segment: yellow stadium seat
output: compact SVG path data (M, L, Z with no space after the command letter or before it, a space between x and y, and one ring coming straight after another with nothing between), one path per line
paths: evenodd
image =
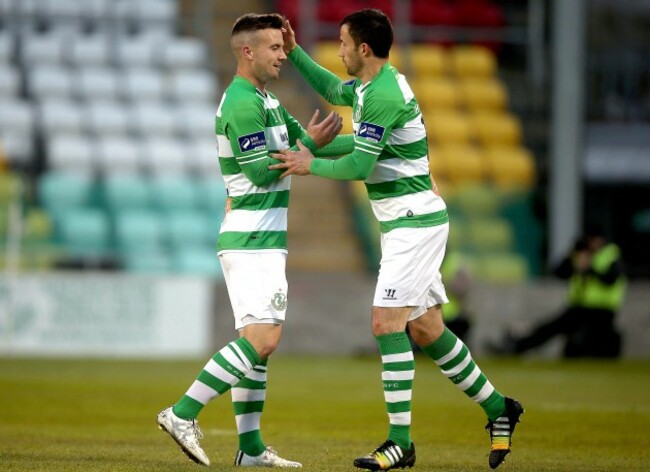
M352 107L342 106L335 106L328 103L324 102L324 106L328 113L332 110L336 111L343 119L343 125L340 134L352 134L353 132Z
M463 104L470 110L478 110L482 109L489 110L502 110L506 108L507 104L507 92L502 82L496 78L468 78L460 80L459 85L460 93Z
M480 257L479 268L479 278L485 281L500 284L515 284L524 282L528 276L529 272L529 268L526 259L522 256L513 252L504 252L506 253L488 254Z
M454 144L466 144L470 142L473 136L471 124L466 114L453 110L433 109L435 110L423 110L426 129L429 137L433 144L437 145Z
M332 41L322 41L315 44L312 55L312 58L320 65L343 79L348 77L347 71L341 59L338 55L339 47L339 43Z
M457 82L448 78L438 77L416 76L414 80L410 82L413 91L420 106L423 111L432 111L441 108L452 108L457 107L460 101L460 91Z
M465 144L447 144L439 147L437 152L444 163L447 178L454 183L472 183L484 181L485 177L484 165L481 153L476 147Z
M473 247L477 251L481 253L487 253L495 251L512 251L514 242L514 234L512 226L508 221L503 218L491 216L484 217L469 218L466 229L468 241Z
M447 177L447 172L444 159L444 156L440 156L439 147L434 146L430 146L428 154L429 156L429 166L430 172L432 176L437 182Z
M485 161L487 173L490 180L501 189L508 189L529 188L534 185L536 173L535 170L535 161L531 152L520 146L491 146L485 149Z
M415 77L422 76L439 76L445 74L449 68L449 58L444 48L438 45L426 44L412 44L409 49L412 71Z
M393 45L390 51L389 56L389 60L391 64L401 72L402 72L405 65L404 56L401 48L397 46Z
M492 51L482 46L468 45L458 45L451 48L451 58L452 70L455 75L459 77L490 77L495 75L497 67L496 59Z
M471 119L478 141L485 146L498 145L518 145L521 143L522 135L521 123L517 117L509 112L496 112L481 111L471 115Z

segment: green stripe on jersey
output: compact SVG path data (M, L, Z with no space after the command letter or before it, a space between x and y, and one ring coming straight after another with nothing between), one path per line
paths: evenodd
M266 193L261 193L245 195L236 197L232 197L231 209L250 210L263 210L273 208L288 208L290 192L287 190L285 191L281 191Z
M387 144L384 148L382 153L378 159L379 160L391 159L397 157L410 160L413 160L425 157L428 153L428 146L426 138L414 143L397 145Z
M380 222L380 231L384 233L397 228L417 228L435 226L447 223L449 220L448 214L446 209L432 213L421 215L415 215L411 217L406 216L398 218L394 220L384 222Z
M287 246L287 236L286 231L256 231L252 232L222 232L219 237L219 250L226 250L241 249L244 247L248 249L285 249Z
M403 195L412 194L432 189L431 182L431 178L429 174L412 177L407 177L395 180L371 184L365 183L370 200L380 200L385 198L403 196Z

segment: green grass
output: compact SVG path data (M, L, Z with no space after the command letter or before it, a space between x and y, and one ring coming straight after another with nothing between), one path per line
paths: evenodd
M185 458L169 437L158 431L155 422L156 413L179 398L202 366L204 361L153 361L10 359L0 359L0 471L193 471L202 470ZM519 399L527 409L514 437L513 452L499 471L650 471L650 363L638 361L569 363L514 360L485 360L480 363L497 388ZM374 358L295 357L275 357L269 364L269 389L263 421L264 440L287 457L303 462L305 471L353 471L352 458L369 451L385 439L387 424L380 379L380 362ZM416 471L485 471L487 467L488 440L483 412L444 378L430 360L418 357L413 408L413 435L418 449ZM212 469L229 471L238 445L229 395L212 402L200 416L204 437L202 444L213 462Z

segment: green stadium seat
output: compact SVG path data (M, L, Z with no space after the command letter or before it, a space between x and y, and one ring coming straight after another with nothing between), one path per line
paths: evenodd
M223 275L216 248L200 248L195 247L191 248L181 248L172 255L172 267L174 271L187 275L205 276L219 280L223 279Z
M88 175L75 173L54 171L43 174L40 179L38 186L38 193L40 204L44 208L56 219L59 214L71 208L77 208L87 206L92 203L94 188L94 180Z
M109 210L117 212L127 209L144 209L152 206L153 196L150 180L143 176L136 174L114 174L105 176L103 183L103 199L104 203Z
M162 252L150 252L142 253L134 252L123 255L124 267L128 272L158 274L169 273L171 270L171 262L169 256Z
M198 202L198 192L195 180L189 177L181 175L161 175L153 178L151 181L153 204L163 210L189 209L195 207Z
M223 218L227 196L224 181L219 177L209 177L205 178L200 178L196 183L199 199L199 204L202 208L211 212L221 221Z
M135 252L147 253L160 252L164 241L164 224L159 212L144 210L125 210L117 214L115 218L115 238L117 247L123 254Z
M199 247L207 245L216 238L217 233L213 232L213 226L210 221L203 212L195 210L190 210L186 211L176 211L169 214L165 217L166 239L173 248L188 247Z
M61 215L59 223L59 232L60 241L64 244L66 252L73 256L94 255L100 255L105 254L109 247L110 241L110 225L108 216L104 211L97 209L81 208L83 209L72 209Z

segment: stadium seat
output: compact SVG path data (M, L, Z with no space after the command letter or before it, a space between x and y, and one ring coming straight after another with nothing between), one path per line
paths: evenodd
M525 258L518 254L505 252L505 253L486 254L479 258L478 275L482 280L499 284L515 284L524 282L528 278L529 269Z
M149 251L144 253L138 252L128 252L122 256L125 269L129 272L136 273L161 274L168 273L172 270L171 260L168 254L162 251Z
M47 64L60 65L63 61L65 50L68 45L61 36L52 34L44 34L42 35L28 35L24 36L21 49L21 63L26 66Z
M153 204L153 190L149 179L141 175L135 174L115 174L105 176L102 181L102 197L103 203L110 211L114 213L130 209L134 210L150 208Z
M199 178L196 183L199 193L199 202L201 207L220 221L223 217L226 203L226 190L224 182L221 177L211 176L206 176L208 177Z
M51 171L42 174L39 180L37 191L40 205L48 211L55 218L60 215L63 211L73 208L89 206L92 202L94 185L93 179L90 175L74 172Z
M138 102L153 101L158 102L164 100L165 88L164 81L161 73L153 68L135 67L130 67L124 70L123 77L121 83L124 98L132 102Z
M208 65L208 52L204 43L200 39L190 37L176 38L172 37L170 40L162 44L159 59L162 66L174 70L186 69L193 70L197 70Z
M446 171L445 176L452 182L457 184L462 183L480 183L486 179L483 157L480 150L474 146L466 144L446 144L441 145L437 155L444 163Z
M24 133L10 132L0 129L0 143L2 147L2 161L1 165L19 168L26 168L30 166L32 162L34 151L34 139L31 133Z
M177 72L171 75L168 80L168 84L169 98L180 103L194 102L203 103L213 103L215 100L216 85L214 76L206 70L194 69L190 69Z
M82 110L76 101L54 97L53 99L44 99L40 101L38 113L39 126L46 139L51 136L61 133L66 134L78 134L82 133L84 126Z
M18 69L8 63L3 63L0 59L0 101L5 97L16 97L19 95L21 83L20 75Z
M176 28L176 19L178 16L178 2L167 0L140 0L137 2L128 2L131 6L131 20L134 22L136 31L142 32L149 31L153 31L162 32L168 34L173 34Z
M31 135L35 128L35 112L32 103L27 100L11 98L0 101L0 130L9 133L24 134Z
M458 106L460 99L460 91L456 82L450 78L436 77L431 77L424 75L418 75L410 84L421 108L425 112L438 110L441 108L454 108Z
M97 162L98 170L104 175L130 173L136 173L142 170L145 166L143 155L143 149L139 141L128 137L112 136L101 136L97 141Z
M479 142L485 146L505 145L512 146L519 145L522 140L522 132L521 125L517 117L513 114L509 112L496 112L480 111L472 114L470 118L475 130L476 136Z
M15 41L14 36L4 29L3 31L0 31L0 64L9 64L12 60L14 56L15 46Z
M215 130L215 126L216 106L212 106L206 103L185 103L181 102L176 106L174 114L177 120L176 127L179 132L189 138L203 138L210 136L216 143Z
M69 255L77 256L88 255L101 255L107 251L110 243L110 226L109 219L105 212L95 208L82 208L80 209L72 209L63 213L58 219L58 225L60 238L66 249Z
M469 78L460 81L460 87L463 104L470 110L495 110L499 111L507 108L507 92L502 82L496 78Z
M124 253L131 253L135 252L152 253L161 252L164 240L164 223L159 213L146 210L125 210L116 214L115 221L115 236L118 249Z
M120 86L116 72L112 68L104 67L85 67L79 69L75 77L76 91L79 98L96 101L101 100L113 100L118 98Z
M47 149L47 168L51 170L62 171L80 172L84 173L91 174L96 170L97 160L97 152L94 143L86 137L78 134L53 134L46 143Z
M354 132L353 126L352 109L351 107L343 106L336 106L323 102L323 105L325 109L327 114L331 111L335 111L343 118L342 127L340 134L353 134Z
M143 137L149 136L154 137L167 137L171 136L175 133L177 120L172 107L159 102L140 101L135 103L130 107L129 114L131 125L131 130Z
M122 104L115 101L101 100L87 102L83 109L87 132L100 136L107 136L124 135L129 132L129 122L127 108Z
M347 71L341 59L338 55L339 43L332 41L320 41L315 44L311 55L316 62L341 78L345 78L348 77Z
M47 65L36 64L26 68L27 86L28 93L32 98L41 99L51 99L56 97L67 98L72 97L75 86L71 72L67 69L58 65Z
M121 36L116 43L116 61L118 65L125 68L128 75L128 69L136 67L152 67L155 63L155 58L158 54L160 46L151 37L140 35L133 37Z
M495 57L492 51L482 46L466 45L457 45L451 48L451 60L452 70L455 75L460 78L473 77L494 77L496 73L497 65Z
M429 138L433 140L433 144L439 145L452 144L468 144L473 137L472 127L467 115L458 111L450 110L437 110L424 110L423 114L426 128Z
M491 146L486 148L485 156L486 168L490 179L500 188L531 188L535 182L535 161L533 155L525 148L518 146Z
M109 65L112 60L112 52L109 41L108 35L98 34L88 36L79 36L74 38L68 50L67 59L71 65L83 68L94 67L105 67Z
M208 277L219 280L223 279L222 269L218 258L216 248L204 248L191 247L187 248L181 248L173 253L172 258L172 267L174 271L182 274Z
M513 229L509 222L503 218L495 216L485 216L468 219L466 226L466 235L470 243L476 251L487 254L493 252L508 252L514 250L514 236Z
M189 170L197 175L206 176L216 176L221 175L221 170L216 145L216 141L214 137L207 138L205 137L198 137L187 142L187 153Z
M194 208L198 205L198 201L199 193L196 185L194 179L183 175L158 175L151 178L151 184L153 195L153 202L160 210L167 211L186 210Z
M426 76L427 77L435 77L443 75L447 73L449 69L449 59L445 49L438 45L428 44L412 44L409 48L410 59L414 78Z
M184 211L173 211L167 214L165 221L166 239L172 248L193 247L207 247L212 246L216 248L213 242L216 238L217 233L213 232L214 227L205 216L204 212L193 210L188 210Z
M189 172L188 168L186 155L187 149L180 140L162 137L148 137L143 142L143 150L144 166L147 171L153 174L174 174L181 175Z
M447 178L447 172L445 160L445 156L440 154L440 146L430 145L428 151L429 163L429 167L431 174L436 181Z
M500 208L501 201L499 192L491 186L484 184L470 184L468 185L459 185L454 193L454 205L465 215L469 218L483 217L496 215Z

